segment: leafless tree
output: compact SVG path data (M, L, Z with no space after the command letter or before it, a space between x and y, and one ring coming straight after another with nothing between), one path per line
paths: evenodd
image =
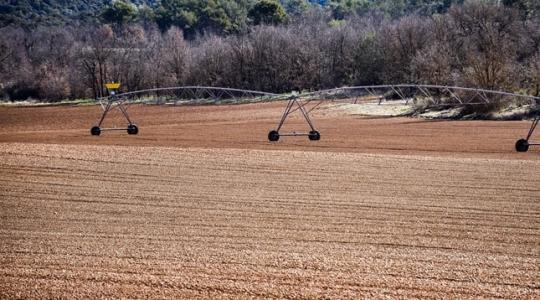
M462 7L454 6L450 12L450 16L453 20L459 33L458 37L462 42L466 55L463 68L463 84L493 89L504 89L511 90L515 84L513 75L517 49L516 48L519 38L519 30L518 15L515 10L479 2L470 2Z
M104 85L109 79L107 75L108 62L111 58L114 51L115 43L115 38L113 30L110 26L105 25L89 31L84 41L84 46L80 50L81 63L85 74L85 81L92 90L95 98L106 96L106 92L104 89Z
M343 21L333 23L327 11L314 9L294 18L289 24L277 26L256 26L235 35L221 36L208 34L189 41L185 40L181 31L174 27L164 34L150 24L117 26L114 31L110 26L64 28L40 27L30 31L14 27L0 28L0 91L12 99L31 97L52 100L81 97L100 97L108 94L103 87L107 81L121 81L124 90L187 84L198 85L225 86L274 92L288 92L292 90L312 90L347 85L416 82L473 86L514 91L527 90L539 95L540 83L540 18L522 18L515 9L480 1L468 1L465 5L452 7L449 13L435 16L406 16L392 21L377 13L352 15Z
M416 16L406 16L399 20L391 23L384 23L379 36L379 44L381 45L385 61L384 65L383 78L384 82L413 82L417 81L411 69L411 63L414 57L430 43L430 34L432 23L429 19L422 19Z
M532 91L535 96L540 96L540 50L538 50L538 52L533 56L529 59L529 62L527 66L527 70L526 72L529 85L530 83L531 89Z
M193 46L191 53L189 69L189 77L188 81L192 84L208 85L223 86L227 86L229 81L228 67L229 59L231 56L231 51L227 43L220 37L212 35L206 38L198 44Z
M184 84L187 74L187 67L189 54L188 53L189 47L187 43L184 39L183 34L180 29L173 27L168 31L163 38L163 43L162 48L158 50L162 59L161 63L163 67L168 75L167 78L171 78L165 82L171 81L179 85Z

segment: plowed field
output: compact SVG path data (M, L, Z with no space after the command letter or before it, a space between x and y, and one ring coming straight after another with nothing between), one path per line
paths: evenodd
M265 134L275 127L285 103L243 105L192 107L132 106L132 117L140 127L140 135L130 137L124 132L106 132L98 137L90 136L89 129L99 116L100 107L62 107L0 108L0 299L25 298L255 298L454 298L540 298L540 147L521 154L513 151L514 141L526 133L528 122L432 121L405 118L377 119L322 109L314 118L323 138L315 143L304 138L284 138L276 143L268 143ZM295 118L286 126L291 130L306 129L301 119ZM124 126L120 119L111 119L108 126Z

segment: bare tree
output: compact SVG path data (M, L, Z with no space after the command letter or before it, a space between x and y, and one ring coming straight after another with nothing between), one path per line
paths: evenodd
M188 45L184 39L182 31L178 27L173 27L168 30L163 38L163 47L159 50L158 50L161 55L166 73L170 75L170 79L176 84L180 85L184 83L187 76L188 52Z
M385 82L412 82L417 81L411 69L411 62L418 52L431 42L429 38L432 25L430 19L422 19L416 16L406 16L399 20L389 24L385 23L379 34L379 44L382 48L385 61L384 65L383 78Z
M229 61L229 57L231 57L231 51L227 43L221 38L217 36L208 36L200 44L194 45L191 52L190 65L190 72L188 80L191 84L195 84L215 86L227 86L230 80L228 71Z
M514 90L523 89L539 94L540 18L523 19L515 9L478 1L469 1L464 6L454 5L449 13L430 17L413 15L390 20L375 12L367 14L354 14L341 22L331 22L331 15L323 9L312 9L294 18L288 25L272 26L256 26L236 35L220 36L207 34L190 41L185 40L181 31L174 27L164 34L149 24L118 26L114 31L109 25L90 28L65 28L39 27L31 31L13 27L0 28L0 90L14 100L32 97L51 100L69 97L100 97L108 94L103 87L106 81L121 81L125 90L186 84L224 86L275 92L288 92L292 90L312 90L346 85L415 82L475 86L496 89Z
M513 73L516 60L516 47L519 37L518 15L515 10L479 2L471 2L462 7L454 6L450 12L450 16L453 20L459 33L458 37L462 42L466 55L463 68L462 84L493 89L512 89L515 83Z
M84 42L84 46L80 49L81 64L85 74L85 80L87 84L92 90L95 98L106 96L106 92L104 89L104 84L108 81L107 71L108 63L114 51L114 34L110 26L105 25L87 32Z
M411 70L418 81L422 83L446 85L453 85L457 79L457 69L464 57L463 50L463 42L456 38L454 25L451 19L442 16L433 18L430 26L431 30L428 37L430 41L425 47L416 53L411 63Z
M238 88L247 89L251 88L253 81L252 79L255 75L252 68L253 64L254 51L253 46L246 35L240 35L228 39L229 46L231 50L231 55L230 60L231 64L230 66L232 86Z
M540 96L540 48L537 53L529 59L529 62L527 66L527 71L526 73L527 79L535 96Z
M324 60L323 86L328 87L332 87L345 85L350 82L354 72L354 55L355 47L358 43L359 39L357 31L353 30L352 26L340 26L336 27L328 28L321 34L322 39L318 40L321 44Z

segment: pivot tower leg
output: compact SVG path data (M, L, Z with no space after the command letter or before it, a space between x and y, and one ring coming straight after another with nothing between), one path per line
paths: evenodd
M297 96L290 98L278 124L277 129L269 131L268 137L269 141L278 141L281 136L308 136L309 139L313 141L320 140L320 134L315 128L314 124L311 119L309 115L309 111L306 110L305 106L309 101L305 103L300 103ZM293 113L298 110L299 110L307 123L310 129L309 133L299 133L295 132L287 133L280 133L281 129L289 115Z
M535 146L540 145L540 143L536 143L530 142L530 138L531 138L536 128L540 122L540 112L534 119L529 130L526 138L518 140L515 145L516 151L521 152L527 152L530 146Z
M102 106L103 112L99 121L97 125L93 126L90 131L91 135L100 135L102 131L113 130L126 130L128 134L133 135L138 134L138 127L131 120L128 113L127 108L123 100L117 100L115 96L111 96L108 100L106 105ZM128 124L127 128L101 128L101 126L109 112L116 107L122 113L126 120L127 120Z

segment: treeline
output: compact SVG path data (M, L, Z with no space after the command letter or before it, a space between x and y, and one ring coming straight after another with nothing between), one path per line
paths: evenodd
M281 25L261 25L250 27L245 32L227 35L211 34L198 35L192 39L185 39L183 31L174 25L163 32L158 26L150 24L116 24L91 27L39 27L31 31L9 25L0 29L0 91L6 101L32 98L53 101L69 98L99 97L105 95L103 84L109 81L120 81L125 91L157 87L187 85L221 86L275 92L286 92L294 90L313 90L348 85L361 85L391 83L422 83L479 87L540 95L540 19L526 15L519 7L475 1L459 5L454 5L444 14L424 15L414 14L392 19L377 11L366 14L352 14L338 21L329 10L313 8Z
M341 21L353 15L362 15L376 12L390 18L394 18L413 13L421 15L429 15L446 12L453 3L462 4L464 0L398 0L324 0L320 1L296 0L213 0L205 1L183 0L161 0L150 6L145 5L137 6L127 0L117 0L105 8L101 14L101 21L111 24L126 24L140 22L147 24L154 22L163 31L175 26L183 30L185 37L190 39L199 34L233 34L244 33L250 26L263 24L272 25L285 24L312 9L317 8L323 10L335 21ZM527 3L531 0L518 0L525 5L521 8L526 11L533 11L532 7Z
M98 13L111 2L108 0L94 0L90 1L84 0L2 0L0 3L0 27L11 25L21 26L27 28L32 28L38 25L57 26L69 24L73 25L91 23L96 23Z
M157 24L163 32L173 25L183 30L185 37L192 38L197 34L208 33L230 34L244 32L249 26L264 23L282 24L313 8L320 8L330 13L335 20L341 20L353 14L363 14L374 10L393 18L412 13L424 14L443 13L454 3L462 3L463 0L324 0L213 0L204 1L184 0L99 0L95 1L77 0L7 0L0 4L0 27L11 25L21 26L25 28L34 28L39 25L53 26L70 25L81 26L107 24ZM524 5L523 9L531 9L528 4L531 0L518 0Z

